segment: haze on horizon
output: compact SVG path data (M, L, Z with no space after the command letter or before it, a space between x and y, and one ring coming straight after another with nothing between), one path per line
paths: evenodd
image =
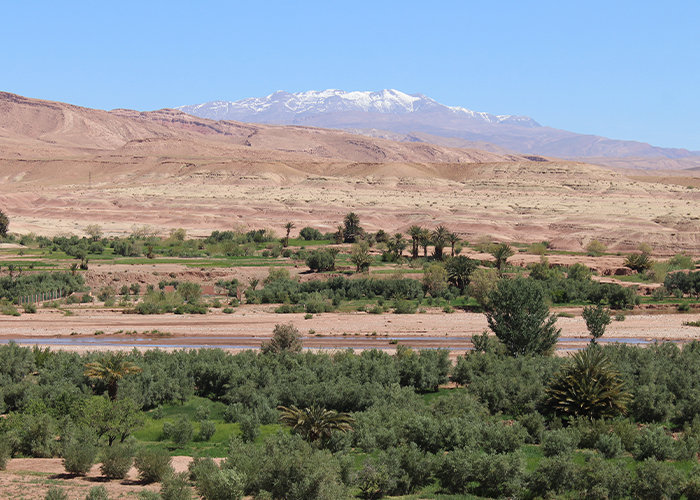
M667 7L653 2L590 2L580 5L543 1L533 5L514 1L485 4L442 2L438 4L357 1L349 4L267 2L263 5L212 1L194 6L187 2L150 2L145 4L128 1L110 5L89 2L5 4L4 17L11 20L0 33L3 90L31 97L61 101L99 109L126 108L149 110L215 100L232 100L267 95L277 90L300 91L316 89L375 90L390 88L425 94L443 103L496 114L526 115L547 126L583 133L646 142L658 146L700 150L697 120L700 115L700 34L695 23L700 16L700 3L683 1Z

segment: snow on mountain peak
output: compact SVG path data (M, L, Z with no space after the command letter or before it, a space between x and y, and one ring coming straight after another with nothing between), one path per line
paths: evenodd
M316 116L330 113L359 112L399 115L414 113L439 113L446 117L450 116L494 124L506 123L522 126L538 126L531 118L506 115L493 115L488 113L473 111L463 107L442 105L433 99L421 94L407 94L395 89L386 89L378 91L345 91L338 89L327 89L319 91L312 90L294 93L279 90L264 97L248 98L233 102L217 101L197 105L181 106L177 108L187 113L214 119L230 119L279 122L284 117Z

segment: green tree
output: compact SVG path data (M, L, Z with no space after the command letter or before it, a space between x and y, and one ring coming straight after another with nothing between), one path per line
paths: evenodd
M197 283L193 282L186 282L178 283L177 289L177 293L188 303L195 304L200 300L202 292L201 286Z
M286 247L288 246L289 242L290 233L291 231L295 226L292 222L287 222L284 227L286 231L286 235L285 237L283 246Z
M300 409L293 405L289 407L279 406L278 409L281 413L279 419L281 423L290 427L295 431L302 435L307 441L314 442L320 439L323 440L330 438L333 431L339 431L346 432L352 430L352 425L355 421L349 414L326 409L315 406L308 408Z
M603 255L607 250L607 246L603 243L596 239L589 242L586 246L586 251L589 256L595 256L597 257Z
M550 353L556 344L561 330L555 327L556 316L550 315L544 292L539 284L532 280L523 278L515 279L502 279L490 295L490 307L486 315L489 326L511 355L544 354Z
M106 438L108 446L112 446L117 441L122 443L130 436L132 432L143 424L144 418L138 406L132 399L128 398L113 400L103 397L94 397L84 401L79 407L77 420L84 426L90 426L94 431L98 439Z
M515 254L513 250L507 243L493 244L489 249L489 253L495 258L495 264L497 269L501 271L506 264L508 259Z
M427 267L424 271L422 280L425 291L434 297L441 295L447 288L448 283L447 280L448 275L445 269L441 264L433 263Z
M438 225L432 233L431 238L434 246L434 250L433 255L438 260L442 260L444 247L448 244L449 240L450 232L442 225Z
M414 260L418 258L418 254L419 250L421 234L423 230L419 225L413 225L408 229L408 233L411 239L412 248L411 249L411 255Z
M6 237L8 232L9 224L9 219L5 213L1 210L0 211L0 237Z
M395 261L401 258L403 252L407 245L406 241L401 233L395 233L393 236L387 239L387 249L392 256L392 260Z
M461 240L457 234L453 232L450 232L448 236L448 241L450 245L451 249L451 257L455 257L455 247Z
M90 379L102 381L107 385L108 394L110 399L114 401L117 397L118 387L119 381L127 375L138 373L142 371L140 367L131 362L126 360L124 353L111 354L106 357L100 362L93 362L85 364L85 368L84 375Z
M560 415L568 417L585 417L593 419L610 418L626 413L626 405L631 399L630 394L625 391L625 384L617 371L615 371L600 346L591 346L573 355L570 360L554 378L547 389L547 405L550 410Z
M602 337L605 332L606 326L611 323L611 317L608 310L604 308L600 303L595 307L592 306L584 307L582 315L586 323L587 328L592 337L591 343L596 343L596 339Z
M366 241L361 241L354 244L350 254L350 260L356 267L356 272L365 272L369 270L372 260L369 250L369 245Z
M445 267L448 277L448 282L458 288L462 294L463 294L470 281L470 277L477 267L478 263L477 261L463 256L451 257L446 263Z
M263 353L297 352L302 351L302 344L301 335L296 327L290 323L291 324L281 325L282 324L275 325L272 338L269 342L263 344L261 347Z
M422 248L423 248L424 256L426 259L428 255L428 247L431 243L431 233L428 229L424 228L421 231L418 239Z
M347 243L353 243L361 237L364 232L360 225L360 221L358 216L355 213L351 212L345 216L343 223L343 241Z

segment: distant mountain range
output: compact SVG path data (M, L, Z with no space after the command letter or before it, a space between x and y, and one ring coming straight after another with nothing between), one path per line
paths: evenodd
M231 120L259 123L297 125L343 129L362 134L404 141L431 142L454 147L478 148L500 153L513 152L551 156L573 159L599 159L598 163L606 163L608 159L618 159L616 165L635 167L635 161L644 168L653 168L654 162L649 159L663 160L666 168L670 165L680 168L690 168L700 161L700 153L686 150L656 147L643 142L616 140L598 136L580 134L543 126L530 117L510 115L498 115L470 110L464 107L448 106L422 94L411 95L391 89L377 92L330 90L293 93L279 91L265 97L249 98L237 101L215 101L175 108L191 115L217 120Z

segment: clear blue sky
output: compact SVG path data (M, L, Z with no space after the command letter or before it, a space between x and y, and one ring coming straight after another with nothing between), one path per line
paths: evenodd
M291 91L332 88L366 90L394 88L410 93L423 93L444 103L492 113L529 115L545 125L620 139L639 140L661 146L700 150L700 0L673 1L447 1L300 1L179 2L3 1L0 35L0 90L103 109L120 107L147 110L219 99L230 100L266 95L280 89Z

